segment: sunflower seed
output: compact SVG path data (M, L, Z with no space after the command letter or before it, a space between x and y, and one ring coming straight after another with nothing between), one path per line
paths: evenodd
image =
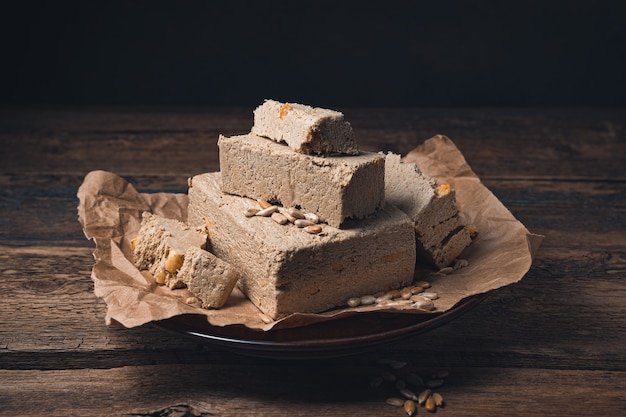
M257 202L261 208L261 209L265 209L271 207L272 205L272 204L264 200L260 199L256 201Z
M376 299L374 296L370 295L360 296L360 303L363 305L369 305L374 304Z
M305 214L301 211L298 209L294 207L291 207L287 209L287 212L293 217L297 219L305 219Z
M432 396L431 396L435 402L435 405L438 407L442 407L444 403L444 401L442 395L437 392L433 393Z
M429 398L430 397L432 393L431 389L427 389L423 391L418 395L417 403L420 405L424 404L428 397Z
M294 224L298 227L303 228L305 227L314 225L315 223L305 219L296 219L294 222Z
M408 416L412 416L416 414L417 410L417 406L414 400L409 399L405 401L404 402L403 407Z
M322 228L320 225L316 224L315 224L313 225L312 225L304 227L304 229L307 233L314 234L318 234L322 232Z
M313 213L304 213L304 218L316 224L320 222L320 217Z
M271 214L271 219L273 220L277 223L281 225L288 223L288 219L282 214L278 212L275 212Z
M408 300L412 295L412 291L411 288L406 287L402 289L400 293L402 299Z
M432 396L431 396L427 398L425 402L425 409L430 412L435 412L436 410L436 406L435 401Z
M447 275L452 273L453 271L454 273L454 268L450 267L446 267L441 269L436 273L439 275Z
M420 286L413 286L411 289L411 293L413 294L417 294L422 292L426 289L424 287Z
M279 211L290 223L295 224L295 222L297 219L291 215L287 209L281 207Z
M422 310L431 311L435 309L434 303L430 300L423 299L423 300L416 301L414 304L415 307Z
M370 387L375 388L382 386L383 380L382 376L376 376L370 380Z
M407 362L398 360L391 360L388 364L388 366L392 369L396 370L404 368L407 364Z
M245 216L248 217L252 217L258 213L259 211L259 209L253 208L248 208L244 213Z
M409 399L416 401L418 401L418 396L411 390L407 388L405 388L398 391L406 398Z
M435 372L431 375L431 379L440 379L447 378L449 375L449 371L444 369L445 370L440 370Z
M278 211L278 206L270 206L268 207L263 209L259 211L255 214L256 216L267 217L271 216L274 213Z
M419 376L413 373L408 373L405 377L408 383L416 387L421 387L425 386L423 379Z
M469 266L469 261L466 259L462 259L460 258L455 260L452 266L454 270L458 270L465 267Z
M386 403L393 406L397 406L400 407L404 405L405 401L404 399L398 398L396 397L386 398Z
M423 292L418 295L421 297L428 300L435 300L439 298L438 293L434 292Z
M361 298L357 297L353 297L349 299L348 298L347 305L350 307L356 307L361 304Z
M427 380L426 385L430 388L436 388L440 387L444 384L444 380L442 379L433 379L428 381Z
M379 306L384 307L397 307L408 306L414 303L411 302L413 301L401 299L396 299L398 300L390 300L380 303Z
M395 382L397 378L394 374L388 371L382 371L380 375L385 381L391 382Z
M270 317L264 313L260 312L259 315L259 316L264 323L268 324L273 322L274 320Z
M393 298L391 294L390 293L386 293L382 295L377 297L375 301L376 304L379 304L383 302L391 300Z
M427 281L418 281L414 283L414 286L420 286L425 289L429 288L431 287L431 283Z

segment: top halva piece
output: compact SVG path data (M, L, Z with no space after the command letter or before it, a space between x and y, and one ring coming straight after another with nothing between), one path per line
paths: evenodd
M268 138L281 143L285 143L295 151L301 153L311 155L321 155L338 154L355 155L359 153L350 123L344 120L344 116L341 112L320 108L316 108L296 103L283 103L273 100L267 100L254 110L254 124L251 130L252 134Z

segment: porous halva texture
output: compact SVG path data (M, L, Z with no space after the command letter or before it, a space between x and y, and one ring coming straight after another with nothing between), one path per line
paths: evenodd
M383 291L409 284L413 278L416 256L414 222L403 212L391 204L387 204L372 215L360 220L350 230L324 226L321 234L310 234L294 226L280 225L268 218L256 216L248 218L243 214L248 208L258 206L254 200L224 193L220 189L220 173L208 173L195 176L190 179L188 219L191 226L205 226L210 237L210 251L235 266L241 274L238 284L242 291L262 312L275 319L297 312L316 313L344 304L349 297Z
M172 289L185 287L185 285L178 275L178 271L184 262L184 255L188 249L192 247L202 249L206 247L207 237L205 233L193 228L178 220L165 218L148 212L143 212L140 228L137 236L133 241L133 257L135 265L141 270L147 270L154 276L157 283L166 285Z
M344 121L344 116L341 112L294 103L283 103L273 100L267 100L254 110L254 122L251 132L256 135L265 137L278 142L283 142L297 152L305 154L342 154L355 155L359 153L350 122Z
M386 201L395 205L406 213L414 222L415 226L418 260L443 268L451 264L471 242L469 229L464 223L457 207L454 190L447 184L438 184L436 179L423 174L415 163L403 163L399 154L387 153L385 167L385 191Z
M384 206L385 178L385 156L378 153L365 152L352 156L315 156L305 155L295 152L287 146L252 134L228 137L220 136L218 141L221 177L221 190L226 193L278 203L286 207L296 206L318 215L322 221L334 227L341 227L346 219L358 219L368 216Z
M219 308L224 305L233 290L240 275L238 271L230 264L218 258L210 252L201 249L197 247L190 247L185 253L184 261L177 275L186 285L190 292L194 294L201 302L203 308Z

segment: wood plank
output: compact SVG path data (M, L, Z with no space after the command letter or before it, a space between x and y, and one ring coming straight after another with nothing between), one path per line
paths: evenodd
M562 110L512 109L460 109L453 111L442 109L431 111L419 109L369 109L365 110L344 111L354 127L359 143L364 150L388 150L404 154L434 134L444 134L450 137L462 151L470 164L482 178L504 177L625 179L626 145L623 122L626 110L620 109L587 109L570 111L572 119L564 118ZM216 145L218 134L232 135L249 132L252 122L251 109L217 110L177 110L165 116L162 111L133 112L98 110L74 112L67 110L4 110L0 114L0 137L6 150L0 158L4 172L54 172L61 167L72 172L85 173L93 169L106 169L122 175L173 172L186 176L218 169ZM110 149L116 149L115 158L111 158Z
M182 409L193 416L204 415L237 416L248 415L297 416L397 416L404 415L403 411L385 403L385 399L398 393L390 384L375 390L369 387L369 380L380 372L378 368L315 362L311 363L290 362L240 366L224 365L155 365L100 369L46 371L46 381L55 381L42 384L40 371L0 371L0 377L5 383L0 386L0 399L5 398L1 411L7 415L79 415L83 416L120 415L151 416ZM447 415L484 416L520 415L529 416L555 416L589 414L607 416L622 416L626 411L626 400L623 395L626 385L625 372L505 368L453 368L440 391L447 403L442 413ZM579 401L563 402L563 397L575 398ZM418 414L426 415L422 408Z
M591 251L570 258L562 247L549 246L537 256L536 264L521 282L498 291L465 316L428 334L405 340L397 346L398 354L414 356L414 352L428 352L427 362L433 359L451 366L492 366L509 365L601 369L610 356L610 369L626 370L626 352L614 349L615 344L606 344L608 338L618 345L626 345L626 328L621 320L626 312L626 283L621 279L626 271L626 253L617 251L602 253ZM128 362L147 355L142 350L149 346L152 359L169 363L172 349L196 350L199 345L161 332L147 326L137 329L106 328L103 322L104 304L93 296L90 269L93 261L89 247L38 247L14 248L4 246L2 250L3 269L0 292L14 294L3 302L3 311L12 313L0 331L0 346L3 352L0 368L27 366L38 361L36 353L42 353L41 362L49 361L49 352L61 352L66 349L80 354L84 352L99 352L94 366L103 366L114 357L116 349L139 352L130 355ZM481 346L476 352L474 346Z

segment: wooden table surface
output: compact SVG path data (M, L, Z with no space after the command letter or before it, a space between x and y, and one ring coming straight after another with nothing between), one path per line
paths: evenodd
M77 189L88 172L99 168L117 173L144 191L185 192L188 176L218 169L217 136L249 132L252 122L252 108L181 109L161 108L0 108L0 358L0 415L155 416L403 416L403 409L386 404L386 398L398 395L392 383L371 389L370 381L388 366L379 364L384 357L406 362L413 371L425 376L438 369L450 372L440 391L447 405L436 414L447 416L626 416L626 109L341 109L352 124L362 149L405 153L435 134L445 134L454 141L478 176L531 232L546 235L532 267L520 283L499 289L472 310L444 326L344 357L300 360L254 357L163 331L151 325L130 329L104 325L105 304L94 296L91 277L93 243L85 238L77 218ZM420 407L419 416L430 414Z

